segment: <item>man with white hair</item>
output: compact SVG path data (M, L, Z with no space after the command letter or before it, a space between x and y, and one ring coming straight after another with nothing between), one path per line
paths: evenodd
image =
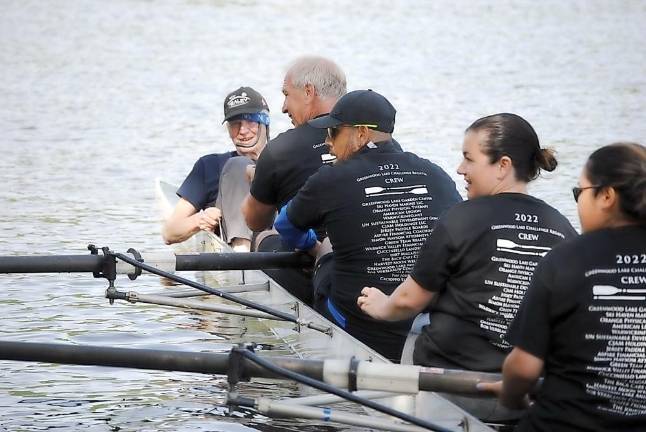
M322 57L308 56L299 58L291 64L285 76L282 90L285 98L282 109L290 118L294 127L271 140L258 159L250 191L243 203L242 209L247 225L254 231L262 231L272 227L276 211L283 207L298 191L308 178L324 164L334 161L334 157L329 154L325 143L326 131L314 128L307 123L311 119L328 114L338 99L346 93L346 79L342 70L332 61ZM300 271L280 270L269 274L291 292L307 302L312 300L311 279ZM275 250L288 250L287 246L282 244L278 235L262 237L258 250L268 251ZM324 231L318 234L324 237Z

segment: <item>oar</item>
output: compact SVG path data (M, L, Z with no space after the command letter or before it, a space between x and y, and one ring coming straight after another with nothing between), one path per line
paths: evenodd
M646 293L646 289L621 289L613 286L607 285L594 285L593 288L593 295L598 296L610 296L621 293Z
M378 403L368 399L364 399L351 392L345 391L328 384L291 371L287 369L276 366L266 359L259 356L251 351L238 349L237 353L243 357L270 370L287 378L328 393L334 394L345 399L365 406L380 412L400 419L430 431L445 432L451 432L449 429L424 419L418 418L409 414ZM357 375L357 382L360 378Z
M483 396L483 392L477 389L477 384L481 382L495 382L502 379L500 374L431 368L366 361L301 359L289 357L272 356L267 360L278 366L339 387L347 388L350 382L356 382L357 390L373 390L407 394L414 394L420 391L428 391ZM5 360L80 365L88 365L213 374L226 374L229 367L229 353L220 353L122 348L99 346L0 341L0 360ZM279 378L280 374L274 373L249 361L245 361L245 371L250 377Z
M497 247L513 249L514 248L535 249L548 251L552 249L550 247L546 247L526 245L521 245L517 244L510 240L504 239L497 239Z
M169 252L159 253L140 254L141 261L158 268L162 268L168 271L236 270L263 269L270 269L290 267L306 267L312 263L312 259L308 254L289 252L260 252L238 253L209 253L178 255ZM105 255L34 255L32 256L0 256L0 273L60 273L83 272L98 272L103 269ZM129 265L117 266L117 274L135 274L134 268Z

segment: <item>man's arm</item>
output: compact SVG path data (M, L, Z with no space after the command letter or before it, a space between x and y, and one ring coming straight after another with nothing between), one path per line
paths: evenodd
M261 231L270 228L273 224L276 208L272 205L265 204L255 199L252 195L248 194L244 200L241 209L248 227L253 231Z
M291 201L283 207L279 213L274 223L274 227L278 232L285 243L292 248L302 250L308 251L316 246L318 242L316 235L312 229L302 229L295 226L289 218L287 214L287 210L291 202Z
M180 198L173 211L170 217L164 221L162 232L162 237L167 245L181 242L189 238L201 229L213 231L215 227L219 224L221 213L219 209L212 207L200 212L188 201L184 198Z
M395 290L390 296L387 295L377 288L373 287L364 287L360 295L357 300L357 305L365 313L376 319L390 321L395 321L402 320L414 317L424 309L434 298L436 293L425 289L420 285L409 275Z

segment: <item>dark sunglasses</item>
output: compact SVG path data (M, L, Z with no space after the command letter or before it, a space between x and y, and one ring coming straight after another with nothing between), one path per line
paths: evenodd
M330 140L334 140L339 133L341 127L328 127L327 130L327 135Z
M587 187L573 187L572 190L573 195L575 202L579 203L578 202L579 196L580 196L583 190L590 189L596 189L602 187L600 186L591 186Z
M327 134L329 138L329 139L334 140L339 133L341 128L346 127L359 127L364 126L373 129L378 127L378 125L372 124L357 124L353 125L341 125L334 127L328 127L327 130Z

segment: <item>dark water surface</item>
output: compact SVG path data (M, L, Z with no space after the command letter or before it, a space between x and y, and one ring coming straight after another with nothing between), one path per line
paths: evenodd
M273 133L289 128L288 118L280 113L282 76L287 63L299 54L316 53L334 58L347 72L350 89L372 88L386 95L398 110L395 136L405 148L438 162L453 173L459 161L463 129L480 116L503 111L520 113L534 125L544 144L557 148L560 168L537 182L532 191L562 211L578 226L569 188L575 184L585 156L598 146L622 139L645 142L646 74L646 3L641 1L423 1L390 2L169 0L165 1L52 1L4 0L0 5L0 255L52 253L84 254L88 242L122 251L132 247L146 251L163 249L152 183L155 176L179 184L199 155L228 149L226 131L221 125L223 95L243 84L259 89L271 104ZM314 424L269 420L248 411L242 419L224 417L225 379L191 374L0 362L0 430L182 430L239 431L241 422L264 430L321 430ZM103 297L105 282L86 275L0 275L1 339L190 350L226 350L239 339L262 341L279 352L287 347L245 322L151 306L120 304L109 306ZM296 386L259 382L249 387L249 394L294 395ZM119 281L127 289L158 291L162 286L158 278L144 275L135 282Z

